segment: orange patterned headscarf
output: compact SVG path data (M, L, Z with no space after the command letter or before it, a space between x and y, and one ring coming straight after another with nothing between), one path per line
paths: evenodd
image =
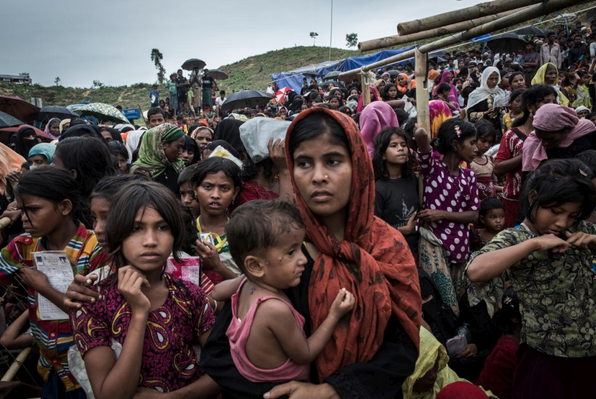
M308 207L297 187L294 178L294 162L286 145L286 155L298 206L306 227L307 237L320 251L315 260L309 283L309 305L313 332L325 320L337 292L343 288L353 293L356 301L348 320L342 320L336 328L332 337L316 360L317 370L321 381L336 371L353 363L370 361L383 343L386 326L391 315L395 315L413 342L418 347L422 308L418 276L414 259L402 234L374 215L374 202L375 192L373 167L366 145L355 122L344 114L322 108L312 108L300 113L289 127L286 138L288 144L297 123L317 113L324 113L331 116L345 131L352 160L352 178L348 215L343 241L338 241L332 233Z

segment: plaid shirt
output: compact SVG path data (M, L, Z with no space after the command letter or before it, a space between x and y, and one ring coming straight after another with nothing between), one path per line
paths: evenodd
M36 293L30 286L28 290L29 308L29 315L32 333L40 350L40 357L38 367L38 371L46 382L52 366L63 382L67 391L79 388L75 378L70 372L67 356L68 350L73 344L73 340L69 320L49 321L40 320L37 307ZM86 274L91 271L109 264L110 258L98 244L95 234L81 224L75 235L64 249L71 263L76 266L77 274ZM33 268L34 264L31 253L45 250L44 240L40 238L33 238L28 234L22 234L13 239L0 253L0 284L5 285L11 282L13 273L24 267Z

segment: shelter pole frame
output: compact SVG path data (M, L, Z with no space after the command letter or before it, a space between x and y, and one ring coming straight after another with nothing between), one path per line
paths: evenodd
M419 47L418 50L423 53L429 53L457 43L464 42L470 39L499 30L507 28L514 25L570 7L590 2L590 0L547 0L546 4L542 4L535 5L514 13L505 17L482 25L464 32L459 33ZM354 74L362 71L366 72L372 69L395 63L415 56L415 48L392 57L364 66L360 68L344 72L339 76L341 77Z
M361 85L362 91L363 107L364 107L369 104L370 104L371 100L370 91L370 85L368 73L363 70L362 72L361 70Z
M418 111L417 120L419 127L423 128L430 135L429 97L427 74L428 54L420 52L418 49L415 49L415 69L416 91L416 107Z

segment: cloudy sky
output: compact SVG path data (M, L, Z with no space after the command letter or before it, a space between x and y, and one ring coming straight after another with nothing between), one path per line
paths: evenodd
M188 58L202 58L211 69L251 56L296 45L308 46L314 44L308 33L318 32L316 46L330 46L330 28L331 0L264 1L260 0L179 1L137 0L54 0L0 0L0 74L16 74L29 71L34 83L51 86L58 75L63 86L91 87L94 80L113 86L156 81L156 71L150 57L152 48L158 48L164 55L163 64L168 72L174 71ZM479 3L484 0L397 0L333 0L333 47L345 48L345 35L356 32L360 41L368 40L396 34L397 23L425 17Z

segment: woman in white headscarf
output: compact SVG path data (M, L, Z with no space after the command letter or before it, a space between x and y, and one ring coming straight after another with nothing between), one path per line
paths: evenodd
M501 111L507 106L508 102L509 94L503 90L498 86L500 82L500 74L498 69L494 67L488 67L482 72L481 82L481 86L472 92L468 98L467 113L469 120L474 123L484 119L492 124L498 133L501 132Z

